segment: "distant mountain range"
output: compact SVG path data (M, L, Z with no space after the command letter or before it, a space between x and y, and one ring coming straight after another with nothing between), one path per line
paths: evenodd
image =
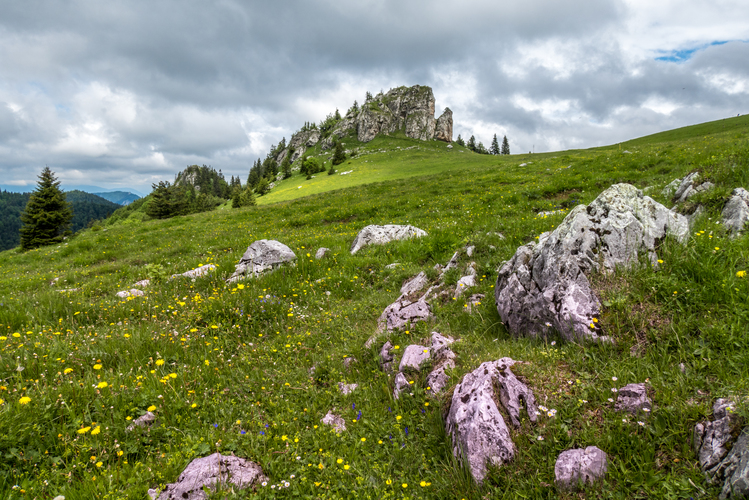
M60 185L65 192L80 191L96 195L119 205L126 205L144 196L143 192L130 188L120 188L116 189L87 185ZM21 186L0 184L0 192L5 191L13 193L28 193L36 190L36 185Z

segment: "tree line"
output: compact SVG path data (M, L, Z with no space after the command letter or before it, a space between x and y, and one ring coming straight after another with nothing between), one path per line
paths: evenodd
M466 147L472 151L480 154L505 155L510 155L510 149L508 140L506 136L503 137L502 144L500 145L496 134L494 134L489 150L480 142L477 143L475 137L472 135L466 143L459 133L455 143L461 146Z

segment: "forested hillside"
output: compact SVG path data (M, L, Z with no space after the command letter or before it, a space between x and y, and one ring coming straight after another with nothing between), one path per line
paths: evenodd
M28 201L30 193L14 193L3 191L0 195L0 251L16 247L20 241L19 231L22 226L20 217L24 210ZM76 190L66 192L67 201L72 205L73 215L71 230L75 232L86 227L93 220L99 220L107 217L121 206L96 195Z

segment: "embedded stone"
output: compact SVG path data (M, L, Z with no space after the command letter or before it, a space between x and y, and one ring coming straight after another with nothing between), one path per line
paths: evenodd
M633 414L637 414L641 412L649 412L652 408L652 404L647 395L647 391L646 384L642 383L636 384L632 383L618 390L618 395L615 407L615 411L625 411Z
M408 369L419 370L422 364L429 360L430 356L430 349L424 346L418 345L408 345L406 348L399 364L399 371L403 371Z
M358 388L358 384L355 383L351 384L344 384L343 382L339 382L338 385L339 390L343 395L347 395L351 393L357 388Z
M325 257L330 251L330 249L323 247L322 247L317 250L315 255L315 259L319 260Z
M148 410L144 415L134 420L125 430L129 432L134 431L136 427L140 427L144 428L149 427L155 423L156 419L156 415Z
M730 233L737 235L743 231L749 221L749 191L740 187L733 190L731 197L726 204L721 215L723 224Z
M336 433L340 433L346 430L345 420L341 417L329 411L321 420L321 424L322 423L326 425L332 426Z
M253 242L248 248L236 266L235 272L226 282L231 283L243 279L244 275L255 276L274 269L286 263L294 261L297 257L291 249L284 244L274 240L268 240L264 239Z
M425 231L410 225L386 225L382 226L374 225L370 225L362 229L357 235L351 246L350 252L352 255L358 252L362 248L369 245L380 245L388 243L392 241L408 239L416 237L422 237L428 235Z
M394 384L395 384L393 395L393 398L397 400L402 392L409 388L409 382L405 376L402 372L398 372L395 378Z
M188 465L180 475L177 482L168 484L158 497L158 500L203 500L208 498L208 494L203 489L215 490L217 485L234 487L239 490L255 487L268 479L258 464L242 458L215 453L206 457L195 459Z
M575 491L582 485L586 483L593 483L603 478L607 471L608 463L606 453L594 446L589 446L584 449L573 449L562 452L557 459L555 466L555 483L557 487L562 490L570 490Z

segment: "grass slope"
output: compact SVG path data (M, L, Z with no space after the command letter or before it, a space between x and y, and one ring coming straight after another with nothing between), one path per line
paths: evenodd
M631 146L545 154L501 159L439 150L439 142L396 154L400 139L382 140L378 149L390 149L351 161L354 167L390 180L346 187L347 177L320 176L333 191L282 201L300 194L282 185L264 199L279 202L248 209L218 211L160 221L130 222L83 232L65 244L24 253L0 252L0 495L4 498L144 498L147 489L175 481L189 460L217 451L244 456L261 464L272 483L235 497L389 498L714 498L719 490L706 484L690 447L693 424L708 417L715 397L746 394L749 376L748 236L729 240L716 222L730 188L749 185L749 144L746 126L727 131ZM536 212L588 203L612 183L629 181L661 201L660 188L696 168L718 186L683 208L707 207L684 247L668 240L659 248L660 270L644 266L593 279L605 305L600 327L617 341L612 345L578 345L554 339L513 339L501 324L492 299L497 267L519 247L559 224L565 213L540 218ZM452 385L482 362L508 356L527 362L516 370L534 390L540 403L557 413L512 433L518 452L513 462L491 472L483 487L475 486L453 456L442 418L450 396L428 397L424 383L429 369L410 374L412 394L392 400L392 378L379 370L377 349L363 349L381 311L397 297L403 281L423 270L435 280L433 267L467 244L475 245L480 282L474 291L486 294L486 300L468 315L464 299L433 303L435 319L386 336L402 352L408 344L424 342L432 330L458 338ZM569 496L554 489L554 462L561 450L596 444L610 455L606 483ZM290 246L299 257L296 265L228 287L224 282L248 244L259 238L274 238ZM368 248L352 256L347 252L356 232L367 224L410 223L429 231L427 238ZM613 388L648 379L655 408L642 425L612 410ZM155 280L144 297L119 300L113 294L148 276ZM210 262L218 266L215 275L193 280L162 278ZM345 417L348 431L338 436L319 421L332 407ZM127 424L151 408L159 423L146 431L125 432ZM411 162L430 174L414 176L396 165ZM311 257L321 245L332 249L332 258L318 261ZM339 394L338 382L360 384L352 395ZM346 356L358 359L348 371L342 364ZM460 275L453 271L446 276L453 285Z

